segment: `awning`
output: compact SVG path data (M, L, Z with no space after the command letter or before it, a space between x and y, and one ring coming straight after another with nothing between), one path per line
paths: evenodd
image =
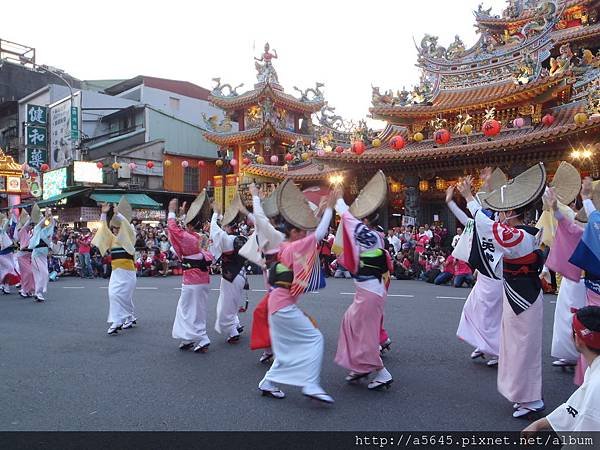
M52 205L64 199L81 194L89 190L90 189L80 189L61 193L61 194L50 197L48 199L37 202L38 206L43 207Z
M136 209L162 209L162 205L145 194L137 194L129 193L123 194L117 193L95 193L90 194L90 198L99 203L111 203L118 204L122 197L125 195L131 206Z

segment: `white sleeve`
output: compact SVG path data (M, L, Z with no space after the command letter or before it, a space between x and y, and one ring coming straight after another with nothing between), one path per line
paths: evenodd
M481 209L481 205L476 201L474 200L467 202L467 206L473 217L475 216L476 212L480 210Z
M448 204L449 208L459 221L460 222L464 225L465 225L468 220L468 216L462 211L454 201L450 201Z
M260 198L259 196L253 196L252 201L253 199L253 212L256 216L257 215L265 216L264 210L263 210Z
M336 201L335 208L336 211L340 216L349 209L349 207L342 198L340 198Z
M175 212L169 212L168 215L168 219L176 219L176 215Z
M333 214L332 208L327 208L324 213L322 217L320 222L315 231L315 235L317 242L325 238L328 232L329 227Z
M595 210L596 212L596 208L592 200L591 199L587 199L583 201L583 205L585 209L585 211L588 216L589 217Z
M256 220L255 217L253 213L248 213L247 217L246 215L248 221L249 221L251 225L255 225L256 224Z

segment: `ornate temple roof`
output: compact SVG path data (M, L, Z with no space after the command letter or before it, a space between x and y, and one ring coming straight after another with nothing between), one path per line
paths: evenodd
M284 92L282 88L278 85L268 82L256 84L255 89L239 95L231 95L225 96L216 94L214 90L209 96L209 100L215 105L227 111L249 107L256 104L261 99L265 97L271 98L277 106L279 105L291 110L307 113L314 113L320 110L325 103L322 96L317 96L309 100L302 100Z
M306 163L295 166L289 165L286 170L285 166L258 164L253 164L246 166L243 170L246 175L252 175L270 178L277 180L282 180L286 178L291 178L295 181L299 182L316 181L333 175L344 174L345 170L336 167L325 162L321 163L311 161Z
M430 117L434 114L456 112L468 109L473 110L486 108L490 106L508 106L521 103L534 98L549 90L556 93L568 88L569 83L573 83L566 76L562 76L542 78L532 83L521 85L516 84L511 80L471 88L439 91L431 101L431 105L387 106L373 106L369 111L376 117L381 118L392 117Z
M271 121L266 121L259 127L247 129L243 131L234 131L222 133L218 132L212 132L208 131L203 133L206 138L218 145L232 145L256 140L266 136L277 137L289 142L294 142L299 139L307 144L311 142L312 136L293 132L279 127Z
M23 172L21 165L15 162L12 156L6 155L0 147L0 175L9 176L21 176Z
M399 151L392 150L387 139L379 148L369 148L360 156L348 151L340 154L330 153L316 159L331 163L335 162L343 168L347 164L368 163L379 163L387 165L425 164L430 163L435 165L443 161L451 161L455 163L458 157L467 158L491 152L498 153L505 153L537 145L543 153L546 142L557 139L565 139L583 133L600 133L600 116L590 117L586 123L576 124L573 119L576 113L584 111L586 103L582 101L568 104L557 107L552 110L555 120L549 127L541 123L534 126L518 128L507 128L501 131L496 137L489 139L481 133L475 133L467 138L463 135L453 135L449 143L445 145L436 145L433 140L429 139L418 142L412 141Z
M496 26L504 26L508 24L517 24L531 19L536 16L535 8L525 8L518 2L509 2L509 6L503 11L503 16L492 15L481 10L479 11L473 11L476 19L479 25ZM597 0L563 0L560 6L566 9L577 6L581 6L591 4L597 2ZM535 6L534 2L528 2L531 3Z

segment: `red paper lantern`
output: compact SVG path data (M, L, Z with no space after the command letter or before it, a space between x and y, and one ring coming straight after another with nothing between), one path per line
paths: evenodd
M360 155L366 150L366 147L363 141L361 140L356 140L352 145L352 150L355 154Z
M146 164L146 165L148 169L152 169L154 167L154 163L152 161L148 161Z
M96 165L98 169L102 169L103 167L103 162L100 161L96 163Z
M390 141L390 146L395 150L401 150L405 145L405 141L403 137L399 135L393 137Z
M548 126L552 125L555 119L553 115L549 114L545 114L542 119L542 123L547 126Z
M451 138L450 132L446 129L440 129L434 132L434 139L437 144L442 145L443 145L449 142Z
M49 170L49 165L45 163L40 166L40 170L43 172L45 172Z
M287 153L284 158L285 158L285 160L289 162L293 160L293 155L289 153Z
M199 167L205 167L205 162L201 160L200 161L199 160L197 164L198 166Z
M342 146L338 146L335 148L335 152L339 154L343 153L344 149Z
M482 131L485 136L490 137L496 136L500 131L501 127L501 126L500 122L494 119L490 119L486 121L485 121L482 126Z
M249 165L250 163L250 159L246 157L244 157L242 161L244 165Z

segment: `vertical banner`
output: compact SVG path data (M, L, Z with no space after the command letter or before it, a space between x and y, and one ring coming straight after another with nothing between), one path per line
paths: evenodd
M26 109L27 119L25 130L26 160L29 165L39 171L42 164L47 163L48 159L47 149L48 147L48 134L47 129L48 113L48 109L44 106L28 104Z
M213 176L214 194L214 201L216 205L222 205L224 196L223 176Z
M75 159L75 151L77 147L79 139L79 126L80 122L79 118L81 98L80 93L76 93L72 96L50 105L48 114L50 125L49 154L48 156L51 169L55 169L67 166Z
M227 209L233 200L234 196L237 191L237 175L233 174L226 175L225 198L225 208Z

